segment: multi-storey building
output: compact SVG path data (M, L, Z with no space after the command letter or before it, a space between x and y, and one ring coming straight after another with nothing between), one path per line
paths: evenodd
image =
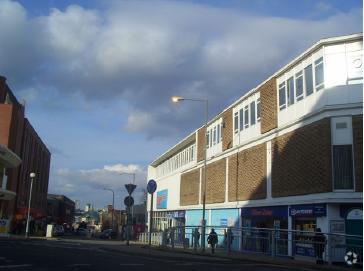
M153 225L157 229L178 225L201 225L202 213L202 190L206 188L206 225L274 228L293 230L313 230L320 227L323 232L339 231L343 233L362 234L362 186L363 176L362 143L363 85L362 62L362 34L322 39L209 121L206 132L204 127L199 128L152 162L148 169L148 179L154 179L157 183L156 199L154 208ZM207 148L206 186L204 184L204 147ZM150 211L150 195L147 202Z
M13 227L17 224L23 225L22 221L26 218L28 208L28 204L30 185L30 179L29 175L32 171L37 174L33 185L32 198L32 202L30 211L32 220L45 220L47 212L47 197L50 162L50 153L46 146L42 141L28 120L25 116L24 107L16 98L7 84L5 78L0 76L0 145L8 154L13 155L13 161L18 160L18 163L3 164L1 172L3 181L3 190L8 190L7 194L12 194L12 197L7 197L5 201L0 197L1 212L1 216L10 220Z
M55 223L61 225L66 224L70 226L71 226L74 221L75 211L75 202L63 195L49 194L47 196L47 222L50 223Z

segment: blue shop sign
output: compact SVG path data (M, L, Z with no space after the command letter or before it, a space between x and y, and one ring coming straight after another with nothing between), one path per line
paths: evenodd
M295 217L319 217L326 216L326 204L309 204L307 205L301 205L291 206L289 212L290 216Z
M162 190L158 192L157 193L157 209L167 209L168 193L168 189L164 189L166 190Z
M220 226L228 226L228 219L223 218L221 219L220 220Z
M286 206L275 206L271 207L256 207L246 208L242 208L241 215L244 217L287 217L288 215L288 207Z

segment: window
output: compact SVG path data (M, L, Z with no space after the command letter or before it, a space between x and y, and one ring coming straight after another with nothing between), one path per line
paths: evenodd
M223 124L221 123L219 127L220 135L220 143L222 140L222 130Z
M206 148L210 147L209 146L209 145L210 131L207 131L206 136Z
M308 65L304 70L305 81L306 91L306 96L308 96L312 94L313 92L313 84L312 69L312 65Z
M244 120L245 126L243 127L248 128L249 126L249 111L248 106L245 106L244 111Z
M257 122L260 122L261 111L261 107L260 100L259 98L257 101Z
M216 125L213 129L213 144L214 146L217 142L216 141Z
M353 173L352 150L352 145L333 145L333 164L334 170L333 168L334 178L334 189L353 189L354 187Z
M256 121L255 117L256 118L255 112L256 114L255 109L256 111L255 105L255 101L254 101L250 103L250 123L251 125L255 125Z
M244 109L242 109L244 108L240 109L239 113L240 117L240 131L244 129L244 114L243 116Z
M294 104L294 82L293 77L290 77L287 81L287 95L288 105L290 105Z
M216 129L217 131L217 143L221 142L220 141L220 131L221 133L220 128L220 124L218 124Z
M323 88L324 86L324 72L323 61L323 57L322 57L315 61L315 84L316 90L319 90Z
M284 82L279 85L279 107L281 111L282 109L286 108L286 104L285 89L285 82Z
M302 71L301 71L296 74L295 84L296 82L296 100L299 101L303 99L303 75Z
M238 126L239 122L238 124L238 112L235 112L234 115L234 133L237 133L239 129Z

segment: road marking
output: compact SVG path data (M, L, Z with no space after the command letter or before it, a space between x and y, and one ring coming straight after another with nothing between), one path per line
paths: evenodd
M122 263L119 265L124 266L144 266L144 264L142 263Z
M67 265L67 267L71 267L86 266L91 266L91 264L69 264L71 265Z
M16 268L29 267L33 265L29 264L24 264L22 265L8 265L0 266L0 269L11 269Z

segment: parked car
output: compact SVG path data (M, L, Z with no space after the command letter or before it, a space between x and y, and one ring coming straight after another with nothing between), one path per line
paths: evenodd
M65 232L64 233L64 229L62 225L55 225L53 229L53 235L56 236L63 236Z
M111 229L107 229L101 232L103 233L100 234L100 238L103 239L116 239L117 235L117 232L116 232Z

